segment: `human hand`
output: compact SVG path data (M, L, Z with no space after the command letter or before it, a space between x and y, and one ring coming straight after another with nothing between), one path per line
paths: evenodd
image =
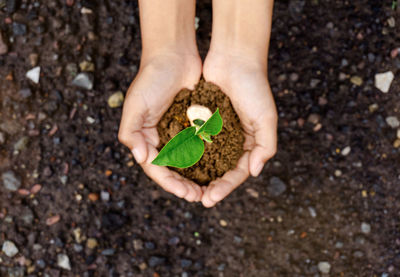
M146 60L142 59L140 69L136 77L129 87L124 104L120 128L118 136L119 140L131 150L136 160L141 166L146 174L157 183L165 190L189 201L200 201L202 194L201 188L196 184L184 178L177 173L168 169L167 167L162 167L151 164L151 161L157 156L158 152L156 148L159 142L159 138L157 130L157 124L172 103L175 96L182 88L188 88L192 89L199 79L201 75L201 61L199 57L195 55L187 55L179 54L173 53L158 54Z
M227 172L220 178L210 183L208 187L202 187L203 193L202 202L205 207L211 207L223 199L228 195L251 175L256 177L260 174L267 160L275 154L277 145L277 114L274 101L268 81L265 63L262 63L239 56L209 52L205 61L203 70L203 74L206 81L211 82L219 86L222 90L230 99L234 108L240 119L244 131L245 139L244 148L245 152L239 160L236 168Z

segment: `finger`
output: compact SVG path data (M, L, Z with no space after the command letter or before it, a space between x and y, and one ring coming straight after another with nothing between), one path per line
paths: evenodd
M157 156L158 152L153 146L149 145L149 153L147 161L141 164L142 167L145 173L165 190L179 197L191 202L202 196L198 196L198 190L193 186L189 180L185 179L177 173L168 169L167 167L159 166L151 164L152 160Z
M144 121L145 111L144 106L138 98L132 92L126 99L124 104L118 137L120 142L129 148L134 156L136 161L140 164L146 161L148 152L146 139L144 135L141 131Z
M249 164L250 172L252 176L257 177L261 172L267 160L268 160L275 155L277 147L277 116L265 116L256 122L254 137L255 137L255 145L250 154L249 160Z
M186 181L182 181L187 185L188 189L188 192L184 198L186 200L189 202L193 202L197 200L195 199L198 199L198 192L193 184L191 184L191 182L184 180Z
M157 129L155 127L153 128L146 128L142 129L142 132L145 138L146 142L150 143L152 146L157 147L159 143L159 137Z
M249 152L245 152L245 153L239 160L236 168L225 173L222 178L216 180L211 183L203 195L202 202L205 207L211 207L223 199L228 195L242 183L248 178L249 174L248 163L249 156Z

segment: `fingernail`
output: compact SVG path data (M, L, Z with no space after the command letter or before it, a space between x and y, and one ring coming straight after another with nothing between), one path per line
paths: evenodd
M259 163L255 168L253 173L254 175L252 176L257 177L258 177L262 170L264 166L264 165L263 163Z
M132 149L132 154L133 154L135 159L137 163L141 163L144 162L144 154L139 149L135 148Z

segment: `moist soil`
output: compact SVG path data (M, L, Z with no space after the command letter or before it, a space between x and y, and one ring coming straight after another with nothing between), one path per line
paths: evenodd
M239 118L234 110L228 97L222 92L218 86L201 80L196 86L194 90L184 89L179 92L175 98L171 106L160 121L158 125L158 132L160 136L160 145L163 146L178 133L190 125L186 112L190 106L196 104L204 106L215 112L218 107L223 121L223 127L220 133L216 136L212 136L213 143L205 142L205 151L200 161L193 166L185 169L171 168L184 176L194 181L199 184L206 185L211 181L221 176L227 171L235 168L237 163L243 152L244 137Z
M205 209L198 203L188 203L165 192L145 175L139 165L133 163L130 151L118 142L117 137L122 108L109 108L107 98L117 91L125 92L137 71L141 55L138 7L136 1L107 1L0 0L0 28L9 50L0 56L0 175L11 170L21 181L19 191L8 191L0 178L0 248L5 240L13 241L19 252L13 258L0 251L0 276L182 276L241 276L245 277L284 276L400 276L400 203L399 148L396 139L397 128L392 128L385 119L390 116L400 117L400 58L398 54L400 27L399 9L392 10L392 1L355 0L351 1L275 1L269 60L269 79L279 113L278 152L267 164L258 178L250 178L213 209ZM210 41L212 12L211 1L197 1L197 15L200 21L197 35L200 52L204 59ZM95 80L93 90L85 90L70 85L84 60L93 64L81 67ZM396 77L386 95L374 87L374 74L391 70ZM41 67L40 84L31 83L24 74L36 65ZM57 264L58 254L68 255L72 270L61 269Z

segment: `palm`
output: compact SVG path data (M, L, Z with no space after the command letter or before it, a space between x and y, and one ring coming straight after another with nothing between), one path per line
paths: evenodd
M164 167L159 167L151 164L151 162L156 156L158 152L156 148L159 142L159 138L157 130L157 125L162 116L170 106L179 90L186 87L191 89L197 82L201 73L201 64L199 61L188 63L182 61L182 57L170 56L162 56L152 61L152 63L143 67L139 72L129 89L125 100L119 135L120 140L131 149L138 163L140 163L146 174L159 184L167 191L184 198L189 201L199 201L202 195L202 192L199 186ZM186 68L189 63L191 68Z
M220 179L215 181L207 188L203 188L204 192L202 201L205 206L212 206L225 197L245 180L251 174L256 177L260 172L264 163L274 154L276 147L276 110L274 102L266 75L266 72L256 65L250 63L239 58L231 57L224 57L220 55L209 54L205 62L203 73L207 81L212 82L219 86L227 94L231 101L233 106L239 117L245 134L244 154L239 161L236 168L228 172Z

